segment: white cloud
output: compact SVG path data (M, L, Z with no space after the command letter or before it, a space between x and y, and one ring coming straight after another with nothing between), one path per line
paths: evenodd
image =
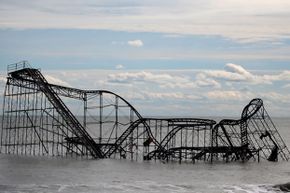
M127 44L134 47L142 47L143 46L143 42L140 40L130 40L132 41L128 41Z
M141 91L141 89L139 93L127 94L125 94L125 98L129 99L148 100L165 100L169 101L180 100L197 100L201 99L201 97L196 95L192 95L186 94L179 92L157 92L147 91L149 92Z
M241 65L229 64L222 70L164 70L130 71L125 72L116 69L108 70L79 70L55 71L50 71L43 73L50 83L64 85L82 89L109 90L118 94L127 100L141 113L145 112L150 115L155 108L158 115L168 115L168 112L173 115L232 115L239 114L240 110L253 98L262 98L267 106L267 110L271 111L271 115L279 115L285 112L289 112L290 104L290 94L289 89L282 88L284 86L290 87L290 83L288 71L279 72L253 71L243 68ZM0 85L5 85L5 80L4 76L0 76ZM272 83L264 86L263 79ZM256 79L259 79L260 83L255 83ZM181 111L175 111L172 109L181 109ZM228 76L225 78L221 74Z
M7 79L6 76L0 74L0 82L2 83L6 83Z
M225 70L213 70L202 72L201 71L201 75L211 77L209 78L221 79L226 81L241 82L246 82L252 84L272 84L274 80L275 81L286 81L290 80L290 71L284 71L278 74L274 74L266 75L268 74L260 75L254 74L250 72L241 66L241 65L229 63L227 64L226 65Z
M243 75L245 77L250 77L253 75L250 73L241 66L236 64L231 63L227 63L229 64L226 64L226 69L228 69L228 71L239 74Z
M236 101L242 101L249 100L253 98L255 98L255 96L254 94L250 92L246 92L233 90L214 90L216 91L211 91L206 94L206 97L211 100L215 100Z
M123 69L125 67L121 64L119 64L114 67L117 69Z
M275 75L263 75L263 77L265 80L272 81L290 81L290 71L284 71L280 73Z
M290 94L282 94L272 91L269 92L261 93L261 97L262 99L271 101L275 103L290 103L289 98L290 100Z
M246 42L276 40L280 38L289 38L290 25L289 24L289 16L290 2L286 0L257 0L253 1L249 0L218 0L220 1L207 0L185 1L187 0L173 1L137 1L131 0L119 2L112 0L91 2L90 0L78 0L74 1L64 0L41 0L37 1L1 1L0 24L0 28L14 28L18 29L37 28L41 29L45 28L94 29L102 29L122 31L155 32L159 32L171 34L217 35L233 39L242 42Z
M45 76L44 74L45 78L49 83L63 86L71 87L70 84L64 81L59 78L57 78L53 76L45 74Z
M171 88L195 88L196 86L193 82L189 77L174 76L169 74L163 73L155 73L143 71L139 71L141 72L131 72L117 73L108 75L108 82L115 83L127 84L138 83L154 83L159 84L157 85L164 88L168 87Z
M128 84L141 83L147 84L149 83L153 83L160 87L161 88L169 88L173 89L176 88L187 89L191 89L203 87L219 88L221 87L220 83L213 79L201 73L196 76L195 72L191 76L180 74L182 75L174 75L166 73L155 73L147 71L139 71L137 72L128 72L109 74L106 80L110 83Z
M290 84L287 84L282 87L284 88L290 88Z
M197 86L202 87L210 87L219 88L221 87L220 83L213 79L208 77L204 74L202 73L200 73L196 75L196 82L195 82Z

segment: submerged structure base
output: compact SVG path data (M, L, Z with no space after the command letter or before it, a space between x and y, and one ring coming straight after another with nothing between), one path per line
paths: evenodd
M245 161L252 160L257 161L264 160L273 161L284 160L289 161L290 153L288 149L265 108L261 99L253 99L244 109L240 119L236 120L225 119L217 123L213 120L208 119L186 118L144 118L130 103L120 96L112 92L104 90L85 90L50 84L38 69L31 68L26 61L8 66L8 75L4 95L4 103L0 147L0 152L10 154L52 156L78 156L96 159L108 158L137 160L164 160L189 161L193 162L202 161L212 162L217 161ZM76 112L75 106L80 106L82 114Z

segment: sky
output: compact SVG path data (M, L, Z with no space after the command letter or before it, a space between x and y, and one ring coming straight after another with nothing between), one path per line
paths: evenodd
M148 0L141 1L131 0L116 1L112 0L32 0L28 1L14 0L0 0L0 90L3 94L7 74L6 69L8 64L26 60L34 67L42 70L49 82L82 89L103 89L113 91L127 99L142 115L179 116L193 117L212 116L240 116L243 107L253 98L262 98L270 115L288 117L290 113L290 1L286 0L214 0L197 0L193 1L177 0L158 1Z

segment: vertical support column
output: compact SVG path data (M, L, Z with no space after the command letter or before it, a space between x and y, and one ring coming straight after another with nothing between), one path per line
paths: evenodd
M32 123L29 113L31 110L31 106L33 105L31 97L31 92L30 94L28 90L27 98L28 97L27 115L27 125L29 125L30 138L30 142L29 147L30 147L29 154L32 155L33 155L33 138L34 140L33 136L34 132L33 131L33 124L30 123Z
M195 128L193 125L191 132L191 147L194 147L194 132ZM192 148L191 150L192 161L194 164L194 158L193 160L194 154L194 152Z
M46 140L47 148L48 152L47 150L47 155L50 155L51 148L50 143L48 139L48 133L49 127L53 127L51 126L49 126L48 121L49 123L49 118L47 114L45 117L45 126L46 132L44 133ZM48 98L44 97L44 104L43 106L45 107L43 107L46 112L50 107L48 101L47 103L47 99ZM41 94L44 95L44 93Z
M183 146L188 147L189 146L188 143L188 127L185 131L185 145ZM186 148L185 153L185 159L187 159L187 151L188 151Z
M115 95L115 126L114 124L115 132L115 136L113 142L114 143L116 143L117 139L118 140L119 120L119 101L118 96ZM120 149L120 158L122 157L122 153ZM114 157L115 159L117 155L117 154L115 152Z
M36 85L34 85L34 88L32 92L33 92L32 95L33 99L32 102L33 100L32 109L32 116L31 120L33 135L34 136L33 143L33 155L36 155L37 153L37 145L40 143L37 143L37 139L39 141L37 138L37 131L36 120L37 118L35 114L36 114L37 103L37 99L36 92L34 89L35 89Z
M8 112L10 116L9 119L9 126L7 127L8 137L8 142L6 147L7 147L9 155L11 152L11 137L12 139L11 135L12 135L11 131L13 127L12 125L13 121L13 93L14 87L10 85L9 86L8 91L8 95L10 100L9 101L9 108Z
M83 114L83 127L87 132L87 93L84 93L83 96L84 109ZM82 147L82 151L85 152L85 156L88 156L87 147L86 149L83 145ZM83 157L83 154L82 155Z
M87 129L86 125L87 121L87 93L84 93L83 99L84 103L84 110L83 114L84 112L83 117L83 126L86 131Z
M24 154L26 155L28 152L27 148L28 146L27 142L28 144L28 117L26 113L23 119L23 124L25 128L25 135L24 142L25 140ZM28 99L27 94L28 96L27 91L27 90L25 87L24 92L24 101L23 110L26 110L27 109Z
M210 127L210 132L211 130L210 135L210 141L211 139L210 143L211 147L210 150L211 148L210 152L211 160L211 164L213 161L213 150L212 152L214 140L213 137L214 139L214 130L212 124Z
M130 124L131 126L134 121L134 114L132 109L130 107ZM131 132L129 139L129 148L130 146L133 147L133 140L134 132ZM131 160L133 160L133 148L131 148Z
M40 136L41 134L41 139L43 142L42 148L41 149L41 155L44 155L44 149L46 145L46 143L44 141L44 133L43 128L44 130L44 125L43 121L44 117L43 100L43 93L40 92L39 95L40 93L40 118L39 116L40 120L39 124L41 129Z
M183 138L184 128L181 128L180 131L180 147L182 147L184 143L183 144L184 136ZM169 148L171 148L170 146Z
M136 141L135 145L136 151L135 155L136 157L136 161L138 161L139 152L138 154L139 148L139 134L140 124L139 124L136 129L136 134L137 138L136 136Z
M5 114L6 99L7 85L9 83L8 80L5 86L4 93L3 105L2 108L3 108L2 115L2 123L1 136L0 149L0 153L4 152L3 151L2 148L3 150L3 139L4 141L3 137L4 131L3 132L4 128L6 129L6 127L4 127L4 124L6 123L4 123L6 119L5 118L6 115Z
M204 152L205 150L206 144L206 138L207 140L206 135L206 126L204 126L203 130L204 128L204 133L203 146ZM206 152L205 152L204 157L204 161L206 161Z
M57 110L53 109L52 114L53 119L52 122L52 132L53 130L52 137L52 156L55 156L55 152L54 154L55 150L55 133L56 129L54 129L58 126L55 125L55 121L56 122L54 118L56 117L56 114L59 114L54 112Z
M154 135L155 139L158 139L157 136L158 138L158 129L159 127L159 140L161 143L162 138L161 140L161 134L162 136L161 132L162 128L161 130L162 126L162 121L160 121L156 120L155 123L155 137ZM155 143L154 145L154 150L155 152L158 148L158 147ZM154 159L156 162L156 152L154 155ZM148 126L151 128L151 125ZM159 121L159 125L158 123ZM150 123L150 120L149 121Z
M179 152L179 164L181 164L182 158L182 149L180 149Z
M100 99L99 104L100 105L99 118L100 123L99 126L99 142L101 145L102 141L102 130L103 124L102 126L103 121L102 118L103 120L102 114L103 116L103 96L101 91L100 93L100 97L99 95Z
M119 97L115 96L115 142L118 138L118 134L119 124L118 109L119 108L118 105L118 98Z
M19 118L19 125L23 127L22 128L18 130L21 131L21 138L20 142L21 141L20 145L21 145L20 149L22 150L20 150L21 152L19 153L24 154L25 148L24 143L25 145L25 140L24 136L25 132L25 116L23 112L20 112L21 116ZM21 103L19 107L19 108L21 111L24 110L24 106L26 101L25 100L25 95L23 91L24 90L25 92L25 88L21 87L20 88L20 97ZM23 81L21 81L21 84L23 84Z
M16 100L16 112L15 129L15 138L14 143L16 147L16 154L18 154L19 148L20 143L19 145L19 143L20 139L19 141L20 123L20 111L19 111L21 108L21 87L17 87Z

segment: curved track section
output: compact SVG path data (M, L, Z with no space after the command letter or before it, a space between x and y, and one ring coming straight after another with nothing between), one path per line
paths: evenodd
M213 143L216 147L221 146L225 146L229 147L228 153L223 154L227 159L242 160L247 160L252 158L257 160L261 158L266 159L270 161L277 161L279 157L279 159L285 160L289 160L290 156L290 152L277 130L272 120L264 107L263 102L261 99L256 98L256 99L251 100L249 104L245 106L241 114L241 118L237 120L225 119L221 121L215 126L213 134ZM237 151L232 151L233 149L237 149Z
M200 152L204 151L206 148L211 147L211 141L212 129L216 122L212 120L206 119L186 118L156 119L152 119L148 118L146 120L151 128L156 139L160 139L160 145L148 153L148 154L145 158L149 160L151 159L172 160L187 160L194 161L199 159L205 156L205 154L197 156Z
M149 127L138 112L127 100L112 92L104 90L84 90L49 84L39 70L31 68L26 62L10 65L8 71L9 72L4 97L5 99L4 104L1 137L1 152L20 154L71 156L85 156L97 158L112 157L132 157L137 153L132 151L133 147L138 150L139 155L145 140L149 138L153 144L158 145L158 143L153 136ZM78 110L74 106L79 106Z
M241 118L237 120L225 119L216 124L215 121L207 119L185 118L143 118L131 104L120 96L112 92L104 90L85 90L49 84L39 70L31 68L25 61L8 66L8 77L4 95L4 99L0 148L0 152L12 154L32 155L79 156L91 158L124 158L134 160L149 160L153 159L170 160L189 160L194 162L200 160L248 160L252 158L258 161L260 157L272 161L280 160L290 160L290 153L265 108L261 99L253 99L242 111Z

